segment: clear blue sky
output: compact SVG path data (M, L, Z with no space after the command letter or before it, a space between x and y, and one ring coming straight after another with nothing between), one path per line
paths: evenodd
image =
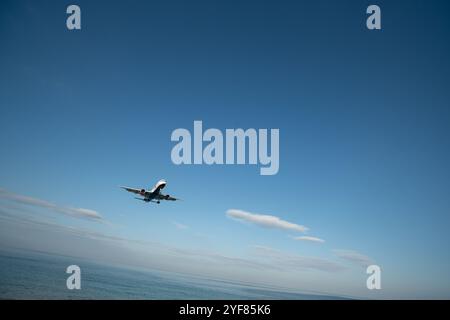
M153 241L175 248L213 252L229 256L245 257L256 246L268 247L288 255L317 257L347 264L336 256L336 250L348 250L368 257L383 268L383 296L410 297L414 292L425 297L450 297L450 237L448 230L450 223L450 105L450 41L449 3L441 1L201 1L76 1L82 12L82 31L68 31L65 26L67 1L2 1L0 5L0 189L66 206L91 209L100 213L109 224L99 224L57 216L58 223L95 230L129 239ZM192 130L193 120L202 120L205 128L280 128L280 170L276 176L260 176L258 166L175 166L170 159L172 131L178 127ZM325 239L324 244L292 240L299 232L265 228L226 217L229 208L270 215L310 228L306 235ZM150 188L160 177L169 181L165 191L184 200L176 203L144 204L117 187L121 185ZM322 274L306 277L320 291L365 296L375 295L364 289L365 269L351 267L357 284L336 280L330 288ZM366 7L374 2L382 9L382 31L366 30ZM275 277L272 284L287 286L284 282Z

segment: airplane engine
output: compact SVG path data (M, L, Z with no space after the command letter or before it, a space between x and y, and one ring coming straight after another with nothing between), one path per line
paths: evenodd
M169 200L170 196L171 195L166 195L165 198L167 200Z
M145 194L145 189L141 189L140 194L143 194L141 195Z

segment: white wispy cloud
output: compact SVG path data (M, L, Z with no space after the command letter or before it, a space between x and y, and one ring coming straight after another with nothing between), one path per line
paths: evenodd
M302 225L297 224L283 220L276 216L260 214L252 213L241 210L231 209L226 212L226 214L228 217L248 222L264 227L271 228L275 228L294 231L304 232L308 230L308 228Z
M97 211L89 209L83 208L78 208L63 206L44 200L23 195L15 193L9 191L4 189L0 189L0 198L10 200L22 204L49 209L55 212L74 217L96 221L102 221L103 218Z
M265 260L270 262L271 265L274 265L286 270L294 270L307 269L323 271L330 272L337 272L346 269L343 265L334 261L327 259L318 257L304 256L289 253L285 252L265 246L255 245L252 246L254 255L259 257Z
M322 239L317 237L307 236L300 236L298 237L291 237L295 240L302 241L307 241L320 243L324 243L326 241Z
M177 229L184 230L189 228L190 227L181 223L175 222L177 221L172 221L172 223Z
M367 256L352 250L333 250L334 254L339 258L354 264L364 267L374 264L373 260Z

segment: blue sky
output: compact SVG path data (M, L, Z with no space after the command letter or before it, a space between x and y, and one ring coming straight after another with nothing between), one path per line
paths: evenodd
M315 257L347 267L343 272L304 271L301 267L268 272L263 267L255 281L304 290L373 297L450 297L449 177L449 37L448 4L442 1L376 1L382 11L382 31L370 31L365 28L365 10L371 2L293 1L77 1L82 10L82 31L68 31L65 26L67 1L3 1L0 10L0 148L0 186L3 190L2 211L25 215L16 205L38 211L55 225L161 244L157 249L165 247L248 259L266 259L272 252L283 252L269 263L275 265L300 257ZM276 176L260 176L258 166L201 166L174 165L170 159L172 131L178 128L193 130L193 120L202 120L204 128L280 128L280 170ZM306 234L289 230L266 228L230 219L225 213L230 209L274 216L310 228ZM140 203L117 186L150 187L161 177L168 181L166 192L184 201L157 205ZM376 293L365 290L365 269L341 258L338 250L350 250L380 265L383 270L383 289ZM85 208L100 213L105 223L75 218L21 196L27 196L64 207ZM14 246L16 231L34 227L4 220L2 235L3 247ZM211 265L211 276L245 278L250 271L239 265L226 271ZM24 235L23 247L41 241L37 230ZM324 238L324 244L291 239L303 235ZM201 263L191 253L192 269L178 271L195 272ZM155 254L148 249L135 255ZM65 233L56 233L54 239L62 239ZM71 254L69 247L58 251Z

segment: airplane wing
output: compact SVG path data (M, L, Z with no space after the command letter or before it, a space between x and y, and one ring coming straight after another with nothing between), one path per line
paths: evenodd
M127 190L125 191L131 192L137 194L141 194L141 191L142 190L133 188L121 186L121 188Z
M173 201L180 200L180 199L172 197L173 196L168 195L164 195L160 193L161 194L158 194L155 198L155 199L160 200L164 200Z

